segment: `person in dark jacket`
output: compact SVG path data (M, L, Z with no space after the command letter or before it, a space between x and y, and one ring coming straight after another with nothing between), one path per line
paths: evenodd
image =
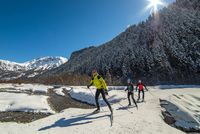
M129 78L127 81L127 86L125 90L125 91L129 91L127 93L127 97L129 102L128 106L131 106L131 101L130 97L131 97L136 107L138 108L137 104L134 98L134 85Z
M145 88L147 92L149 90L147 89L145 84L143 84L141 80L139 80L137 85L136 88L136 92L138 89L138 97L137 101L141 100L140 99L140 95L142 91L143 96L142 97L142 102L144 102L145 95L144 91L144 87Z

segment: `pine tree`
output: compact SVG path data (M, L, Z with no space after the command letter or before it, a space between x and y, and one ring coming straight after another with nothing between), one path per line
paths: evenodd
M112 82L112 78L110 73L109 70L106 72L106 76L105 79L108 85L112 85L113 83Z

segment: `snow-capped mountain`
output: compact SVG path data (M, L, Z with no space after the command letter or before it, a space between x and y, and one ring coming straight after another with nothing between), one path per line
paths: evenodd
M44 73L45 71L53 69L58 67L63 64L67 62L67 59L63 57L52 57L48 56L50 57L44 57L40 58L25 62L26 63L18 63L4 60L0 60L0 79L3 80L11 80L23 77L27 77L28 78L36 76L36 75Z
M7 61L5 60L0 60L0 70L5 71L21 71L26 69L26 67L19 63Z
M44 69L42 70L50 69L58 67L63 64L67 62L67 59L63 57L45 57L41 58L35 59L34 60L26 62L21 65L25 66L28 70L34 69L38 70L39 69Z

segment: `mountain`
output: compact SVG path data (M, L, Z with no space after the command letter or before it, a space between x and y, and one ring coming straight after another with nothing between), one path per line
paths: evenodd
M124 83L129 76L131 78L136 82L139 78L149 84L200 84L200 4L199 0L176 0L176 2L161 10L156 14L152 15L144 22L142 22L137 25L132 25L119 35L112 40L100 46L86 48L79 51L73 52L68 62L58 68L52 70L39 76L38 80L45 82L57 82L56 77L65 81L66 84L77 84L77 79L85 81L81 77L86 75L90 75L92 69L96 68L100 74L106 77L107 81L112 84Z
M67 62L67 59L63 57L44 57L42 58L34 59L34 60L23 63L19 63L7 61L5 60L0 60L0 80L11 80L21 78L29 78L34 77L47 71L58 67L63 64Z
M7 61L5 60L0 60L0 70L3 71L16 71L25 70L25 67L19 63Z
M34 60L23 63L23 67L24 66L29 70L34 69L38 70L39 69L48 70L58 67L63 64L67 62L67 59L63 57L45 57L41 58L35 59Z

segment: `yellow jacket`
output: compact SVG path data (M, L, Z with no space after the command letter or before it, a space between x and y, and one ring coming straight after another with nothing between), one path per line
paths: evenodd
M101 76L97 74L97 75L94 76L90 82L90 86L94 85L97 89L105 89L103 90L107 91L107 86L104 80Z

